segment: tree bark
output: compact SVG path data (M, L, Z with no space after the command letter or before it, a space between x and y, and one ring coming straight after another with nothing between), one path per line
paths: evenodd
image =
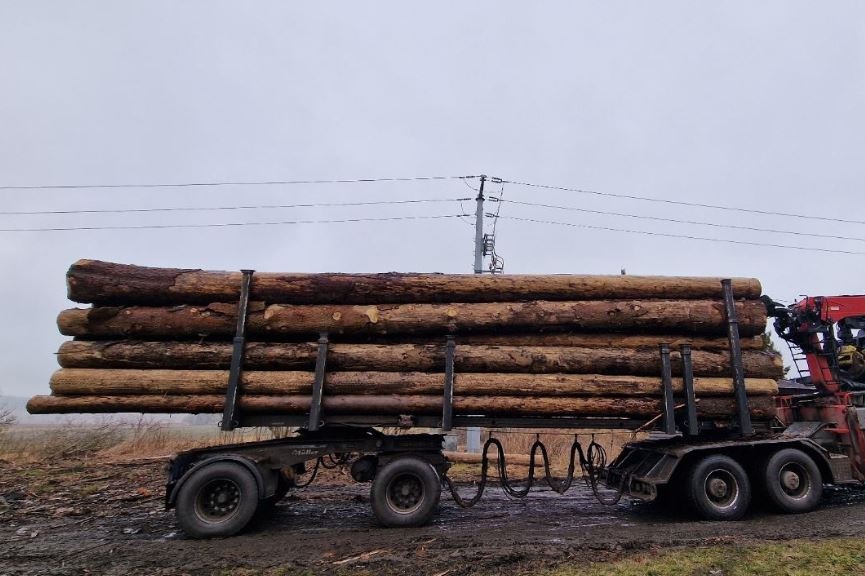
M322 330L334 334L409 335L506 331L542 331L549 328L576 331L630 330L654 332L682 332L719 335L727 331L723 302L710 300L672 301L665 300L623 301L602 301L428 304L412 304L381 306L271 305L251 305L247 326L248 335L253 338L299 335L317 335ZM72 309L61 312L57 322L62 334L79 337L115 338L120 337L155 338L231 337L235 332L236 306L232 304L212 304L204 307L187 306L167 307L100 307L88 309ZM766 311L762 301L748 300L736 303L740 334L750 336L762 333L766 324Z
M591 398L518 397L509 396L489 397L466 396L453 398L455 415L485 415L505 417L543 417L558 416L624 418L652 418L663 410L662 399L613 397ZM26 404L30 414L65 413L108 413L131 412L154 413L219 413L223 410L224 395L162 396L158 395L130 396L35 396ZM441 415L441 399L433 396L359 396L327 396L323 400L323 414L380 415ZM277 396L242 396L239 402L240 408L251 413L304 414L309 411L310 400L308 396L281 395ZM728 418L736 413L735 400L728 398L706 398L698 402L698 415L704 418ZM761 420L772 418L776 412L772 397L755 397L749 403L752 417Z
M640 375L660 375L659 353L657 349L504 346L458 345L455 349L455 370L465 372L577 373ZM57 355L60 366L68 368L136 368L140 369L171 368L188 370L227 369L230 365L232 345L228 343L114 341L108 342L71 341L63 343ZM335 344L328 346L327 368L354 371L400 371L429 372L442 371L445 364L445 345L390 344ZM246 348L244 367L250 370L301 370L314 368L319 346L314 343L272 343L250 342ZM742 355L746 377L782 378L783 365L779 355L766 352L745 350ZM729 353L694 350L692 356L694 374L700 376L723 376L731 374ZM675 374L681 374L681 354L675 350L671 354L671 363Z
M723 296L719 278L697 277L556 275L499 275L407 274L392 273L374 274L325 274L255 273L252 284L252 298L270 303L313 304L346 304L444 302L488 302L522 300L644 299L649 298L682 299L719 298ZM231 302L239 299L240 272L205 271L194 269L153 268L89 260L79 260L71 266L67 274L68 297L75 302L130 305L207 304L214 302ZM736 298L759 298L762 285L754 278L735 278L732 285Z
M456 340L457 345L538 346L571 347L604 348L645 348L655 350L663 343L668 344L673 349L678 349L683 344L689 344L695 350L728 350L730 341L725 337L708 337L679 334L653 334L546 332L542 333L521 333L473 334L459 335ZM762 350L766 347L762 336L742 337L739 346L744 350ZM370 343L378 343L374 338Z
M663 393L659 378L646 377L563 374L492 374L462 373L454 376L454 396L545 396L556 397L579 396L649 396ZM138 370L60 369L51 377L51 391L59 395L177 395L224 394L228 380L228 370ZM408 372L331 372L326 375L324 395L443 395L444 374ZM302 371L247 371L242 374L242 395L311 395L314 373ZM733 394L732 380L728 378L695 378L695 389L698 396L729 396ZM747 392L753 396L778 394L777 384L773 379L745 379ZM682 380L676 377L673 381L674 392L680 393L684 390Z

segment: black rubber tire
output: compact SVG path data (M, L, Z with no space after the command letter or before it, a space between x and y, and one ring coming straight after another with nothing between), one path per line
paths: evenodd
M255 477L244 465L233 462L216 462L194 471L181 487L176 500L176 518L182 530L189 536L195 538L206 538L231 536L244 529L254 517L259 506L259 490ZM214 493L229 498L225 506L231 509L226 513L218 512L209 515L209 506L221 503L210 501L209 497L219 498Z
M370 499L373 512L378 521L386 527L409 527L420 526L428 523L438 508L441 494L441 479L431 464L422 459L414 457L404 457L390 462L378 470L372 484Z
M706 456L693 464L687 476L686 486L689 503L694 512L706 520L739 520L748 510L751 500L751 488L749 479L743 467L733 459L724 455L717 454Z
M815 508L819 503L823 492L822 475L816 463L805 453L797 449L787 448L774 453L764 466L762 478L767 497L772 506L777 510L786 513L798 513L807 512ZM782 477L783 473L791 473L795 476L789 479L786 485Z

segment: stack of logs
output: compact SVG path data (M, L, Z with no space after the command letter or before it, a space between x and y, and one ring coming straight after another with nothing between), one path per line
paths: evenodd
M616 417L648 420L663 411L659 344L671 345L674 391L682 393L680 344L691 344L698 412L703 419L729 420L735 413L722 286L719 278L549 275L339 274L255 274L252 279L246 333L247 339L239 399L241 413L308 414L320 333L327 331L330 342L322 408L324 415L441 416L447 334L456 337L453 414L507 417ZM61 333L75 338L62 344L57 356L62 368L51 378L52 395L32 397L27 407L31 413L105 412L222 413L228 379L242 277L241 273L149 268L80 259L67 271L68 298L93 307L63 311L57 320ZM782 365L778 355L765 351L761 335L767 319L756 279L733 279L751 418L771 419Z

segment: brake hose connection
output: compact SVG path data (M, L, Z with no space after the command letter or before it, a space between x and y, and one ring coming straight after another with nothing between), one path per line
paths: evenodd
M296 479L294 486L297 488L304 488L309 486L315 479L320 468L329 469L335 469L346 464L349 460L351 456L350 452L344 454L330 455L318 457L309 477L305 481L299 482Z
M558 494L564 494L573 484L578 456L584 482L592 491L598 501L605 505L614 505L621 501L626 483L624 476L611 497L603 494L599 491L599 483L606 469L607 457L605 449L593 439L585 452L576 435L570 450L568 470L564 478L559 479L552 477L547 449L538 436L531 447L530 456L529 474L524 487L516 489L508 478L506 461L503 446L498 439L491 437L487 440L483 448L481 467L481 478L475 495L470 498L463 498L458 492L453 480L446 475L442 476L456 504L464 508L472 507L480 501L490 478L489 473L490 462L489 453L491 447L495 447L497 454L497 466L500 485L507 495L516 498L526 498L538 478L535 477L536 457L539 451L543 461L544 479L550 488Z

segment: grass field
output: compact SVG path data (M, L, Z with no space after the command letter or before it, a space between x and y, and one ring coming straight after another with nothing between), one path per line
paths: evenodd
M576 567L564 567L549 571L534 572L532 576L834 576L862 574L865 570L865 543L860 539L846 538L810 541L792 540L787 542L737 545L721 545L688 549L678 549L648 554L642 554L613 562Z
M862 574L865 563L865 546L859 539L841 538L812 541L793 540L782 543L735 545L726 544L682 550L678 549L650 554L642 554L608 562L586 563L576 566L565 566L554 569L514 573L514 576L837 576ZM240 569L230 569L218 573L223 576L313 576L313 572L279 569L262 572ZM346 569L336 573L342 576L375 576L375 572L367 570Z

